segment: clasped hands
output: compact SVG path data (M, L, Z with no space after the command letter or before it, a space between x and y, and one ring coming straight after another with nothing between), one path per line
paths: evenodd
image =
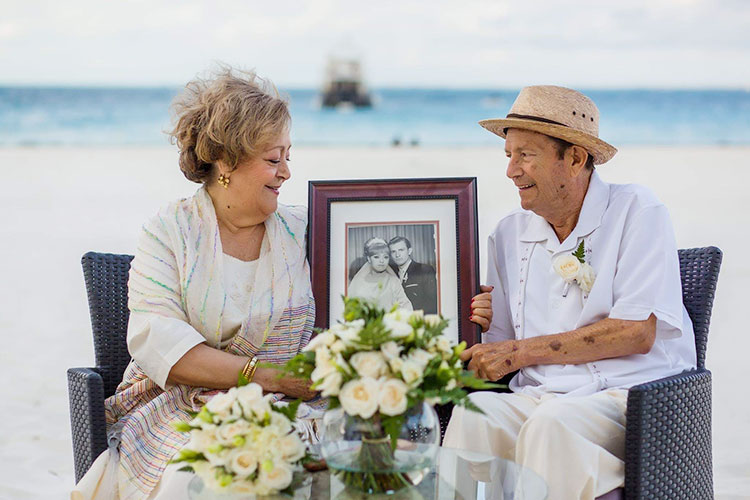
M461 353L461 358L464 362L469 361L468 369L475 372L477 376L490 381L496 381L509 373L519 370L522 366L520 358L520 345L517 339L497 342L476 344ZM482 285L480 289L481 293L473 297L471 307L472 314L470 320L480 326L483 333L488 330L493 318L491 293L494 287Z

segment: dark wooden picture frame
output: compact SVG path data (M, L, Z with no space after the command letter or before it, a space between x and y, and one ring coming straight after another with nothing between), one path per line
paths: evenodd
M378 180L330 180L309 182L309 194L308 259L310 264L312 285L316 308L315 326L322 329L330 327L331 207L338 202L358 202L416 200L453 200L455 204L455 240L456 254L457 320L458 338L472 345L481 340L479 327L469 320L471 313L470 306L472 297L479 292L479 262L478 241L477 186L475 177L461 178L396 179Z

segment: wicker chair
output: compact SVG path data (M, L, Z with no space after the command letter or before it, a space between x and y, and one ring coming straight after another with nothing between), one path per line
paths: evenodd
M679 250L683 301L693 323L697 354L697 369L677 375L632 387L628 395L626 424L625 498L713 499L711 432L711 372L705 369L705 357L712 307L723 253L716 247Z
M76 482L84 475L98 455L107 448L106 426L103 403L105 398L113 394L122 377L130 358L126 344L126 336L129 313L127 306L127 289L128 273L132 256L127 255L102 254L90 252L83 256L82 263L89 304L93 332L96 368L72 368L67 371L69 394L72 437Z
M707 339L712 306L722 255L718 247L679 250L684 302L694 325L698 358L697 370L633 387L629 392L627 413L625 498L645 498L696 499L713 498L711 440L711 374L704 366ZM84 475L93 461L107 446L103 400L114 392L130 359L125 342L128 316L127 301L127 274L132 256L88 253L82 259L91 315L97 368L73 368L68 371L68 376L76 481ZM450 416L450 408L442 407L439 411L443 433Z
M698 500L713 499L711 435L711 372L705 369L704 364L711 312L723 253L716 247L679 250L683 301L693 323L697 353L697 369L677 375L635 386L629 390L626 417L625 456L625 482L624 495L626 499L675 499ZM438 409L443 434L450 418L451 409L446 405Z

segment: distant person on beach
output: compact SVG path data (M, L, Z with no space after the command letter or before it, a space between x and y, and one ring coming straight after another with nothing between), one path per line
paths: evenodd
M394 269L409 300L415 310L422 310L427 314L437 314L437 285L435 268L430 265L417 262L412 259L413 248L411 242L406 237L396 236L390 240L388 244Z
M308 211L303 207L278 204L279 191L290 176L290 118L288 106L269 83L253 74L223 70L212 79L191 81L173 104L177 122L171 135L179 147L179 167L187 178L201 185L193 196L168 204L144 225L129 274L129 318L127 342L132 359L115 394L104 402L111 450L103 452L77 486L72 498L118 498L146 499L185 498L191 474L177 471L181 466L167 463L190 439L170 426L176 420L189 420L189 412L199 410L211 397L237 384L241 372L279 399L286 395L308 400L315 395L306 380L279 376L279 371L267 364L284 364L310 340L315 313L305 241ZM301 430L312 430L311 421L303 419Z
M367 240L364 245L364 255L367 260L352 279L347 292L348 296L361 298L371 301L379 307L389 310L396 304L401 308L412 310L412 305L404 292L400 281L390 266L390 251L384 239L375 237Z
M592 499L623 486L625 417L628 387L682 372L696 367L696 353L692 323L682 302L680 272L676 244L668 210L647 188L635 184L619 185L604 183L594 168L615 156L616 149L598 137L599 111L591 100L575 90L551 86L535 86L522 89L506 118L480 121L483 127L505 139L507 175L518 189L521 207L501 219L489 237L487 283L472 303L472 320L482 326L484 340L463 352L462 357L479 376L494 382L513 372L509 393L475 392L469 397L485 414L455 408L445 435L444 445L484 452L516 461L546 479L550 499Z

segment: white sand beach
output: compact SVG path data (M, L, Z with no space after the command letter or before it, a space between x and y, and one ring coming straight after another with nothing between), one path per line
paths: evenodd
M66 499L74 481L66 375L67 368L94 365L88 308L80 264L81 255L89 250L133 254L140 225L165 202L192 193L198 186L184 179L177 166L176 150L166 148L58 148L0 149L0 242L0 333L6 346L0 351L0 378L3 387L2 420L5 431L0 434L0 499ZM750 400L745 394L750 343L743 317L750 275L750 260L741 256L750 244L745 212L750 201L750 147L624 147L612 162L597 169L606 181L620 183L633 182L648 185L670 209L679 247L719 246L725 255L715 303L706 365L713 373L713 419L715 490L717 499L750 498ZM500 140L494 148L294 148L292 156L292 178L282 189L281 202L307 205L307 181L311 179L473 176L478 178L481 259L483 271L486 237L500 217L518 205L518 196L505 174L506 162Z

